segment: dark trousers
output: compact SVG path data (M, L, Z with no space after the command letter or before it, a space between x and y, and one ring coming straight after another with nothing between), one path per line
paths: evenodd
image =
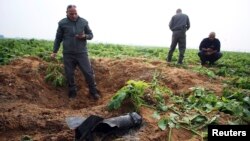
M212 64L222 57L222 53L218 52L215 53L211 55L206 55L204 51L200 51L198 54L199 58L200 56L201 64L206 64L204 63L209 62L211 64Z
M172 41L169 52L168 51L167 61L170 62L171 62L173 54L173 53L175 50L178 43L179 50L179 54L178 63L181 63L179 64L183 63L184 55L186 48L186 36L185 31L174 31L172 35Z
M94 94L97 92L96 88L96 84L94 78L94 74L92 69L91 64L88 57L88 53L70 54L68 54L64 53L63 56L65 73L67 81L69 87L69 91L76 91L75 76L74 77L75 73L76 66L78 66L85 77L85 79L89 87L89 90L90 94Z

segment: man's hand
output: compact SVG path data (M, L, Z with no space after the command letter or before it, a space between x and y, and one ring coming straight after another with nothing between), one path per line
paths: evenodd
M212 52L206 52L205 55L209 55L208 56L214 53Z
M208 51L208 49L206 48L202 48L202 51Z
M216 50L212 50L212 49L208 51L207 50L206 55L211 55L217 52Z
M214 50L211 48L207 48L207 49L208 52L212 52Z
M52 59L56 59L55 58L57 54L58 53L51 53L51 55L50 55Z
M77 34L74 36L78 39L86 39L86 34L80 33L81 34Z

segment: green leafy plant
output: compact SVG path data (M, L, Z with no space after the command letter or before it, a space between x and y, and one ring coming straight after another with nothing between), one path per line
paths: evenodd
M194 67L193 69L194 71L199 73L202 74L206 75L210 78L216 78L216 74L212 71L207 68L199 66L200 67Z
M130 99L134 105L137 110L144 102L142 98L144 93L144 90L149 87L148 83L147 83L143 81L138 81L130 80L126 83L128 84L122 88L113 96L111 100L108 104L109 111L110 110L118 109L121 106L123 101L126 99Z
M238 78L234 78L231 82L231 84L237 87L237 88L248 89L250 90L250 78L248 77L236 77Z
M244 121L245 122L250 123L250 91L248 90L238 90L240 89L235 90L231 88L225 88L223 91L223 95L221 99L223 103L220 109L220 111L236 116L240 119Z
M111 100L108 104L108 107L110 110L117 109L122 105L122 103L125 99L129 99L133 104L135 107L137 111L139 107L143 105L152 108L156 109L160 111L165 111L165 113L168 109L168 107L165 103L165 100L164 95L168 94L170 95L172 94L171 90L165 87L161 87L158 82L158 78L161 74L156 71L155 72L151 83L147 83L143 81L138 81L130 80L126 83L128 84L122 88L113 96Z
M46 71L45 81L50 83L54 86L58 87L63 86L65 86L66 82L66 80L63 74L64 74L63 67L62 68L61 64L57 63L49 63L48 67Z
M21 141L33 141L33 140L30 136L26 135L23 135L21 139Z
M172 132L172 128L179 128L179 124L177 120L177 119L179 116L175 114L171 113L169 117L168 118L166 117L163 118L158 121L158 126L161 130L165 130L168 126L169 128L168 139L166 140L171 141Z
M168 106L166 105L164 96L165 94L172 95L172 91L166 87L164 87L160 86L159 82L158 81L159 76L160 78L160 73L156 71L155 70L153 77L153 78L150 84L151 84L150 87L151 88L153 97L156 101L156 106L157 110L161 111L165 111L165 113L168 109Z

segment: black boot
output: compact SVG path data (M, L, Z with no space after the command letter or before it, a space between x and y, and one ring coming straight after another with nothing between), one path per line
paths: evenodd
M170 63L172 60L172 56L168 55L166 59L166 61Z
M97 93L93 94L90 95L96 100L99 100L100 99L100 95Z
M96 100L99 100L101 96L100 96L99 92L100 94L99 90L95 89L97 88L93 89L93 87L91 91L90 89L90 93L91 97L92 97Z
M210 65L215 65L215 62L210 61L209 64Z

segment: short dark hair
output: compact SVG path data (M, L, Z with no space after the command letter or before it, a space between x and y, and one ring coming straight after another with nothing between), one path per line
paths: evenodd
M180 8L176 10L176 13L182 13L182 10Z
M76 6L74 5L68 5L67 8L67 12L68 10L68 9L73 8L71 7L76 8Z

